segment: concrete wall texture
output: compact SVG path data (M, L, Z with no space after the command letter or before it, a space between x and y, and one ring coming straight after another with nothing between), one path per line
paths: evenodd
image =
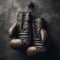
M60 56L60 0L4 0L0 0L0 60L45 60L43 59L48 60L59 60ZM41 56L40 54L40 56L32 57L27 56L25 53L19 51L13 50L14 49L10 48L9 43L10 38L8 36L8 31L7 33L8 29L12 26L12 24L16 22L16 14L17 10L23 10L23 11L27 10L27 3L30 1L31 1L35 3L36 7L35 6L35 11L34 12L37 17L43 17L47 23L48 25L48 30L49 36L48 43L49 49L47 53Z

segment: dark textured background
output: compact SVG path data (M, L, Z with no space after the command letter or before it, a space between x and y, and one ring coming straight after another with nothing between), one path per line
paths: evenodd
M0 0L0 60L59 60L60 58L60 0ZM16 12L17 10L21 10L21 9L25 11L27 8L27 4L29 1L33 1L36 5L36 7L34 8L36 8L34 12L37 17L44 17L45 21L47 22L48 28L48 32L49 36L48 41L48 45L49 49L48 47L48 52L43 55L38 56L34 57L30 57L28 56L24 53L20 51L21 52L12 49L10 48L9 43L10 38L8 36L8 32L7 34L8 29L12 26L12 24L16 22Z

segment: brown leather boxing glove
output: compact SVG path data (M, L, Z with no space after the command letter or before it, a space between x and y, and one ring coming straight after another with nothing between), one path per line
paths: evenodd
M47 39L47 31L43 28L42 27L42 20L39 18L38 18L34 20L33 25L33 45L28 48L27 50L27 54L31 56L31 55L35 55L41 52L44 52L46 49L46 45L45 47L44 43Z

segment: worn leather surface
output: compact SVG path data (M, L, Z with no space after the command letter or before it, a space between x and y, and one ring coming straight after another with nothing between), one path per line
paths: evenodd
M45 60L43 59L48 60L59 60L60 58L60 1L58 0L0 0L0 60L38 60L36 59L41 60ZM36 17L43 17L45 20L47 24L48 38L48 42L47 47L48 45L48 51L45 53L41 55L33 57L30 57L25 54L25 52L18 50L20 51L14 50L9 46L9 42L10 38L8 36L8 30L12 25L12 24L16 22L16 14L17 10L26 11L27 9L27 4L29 1L33 1L34 2L36 6L35 5L35 10L33 12Z

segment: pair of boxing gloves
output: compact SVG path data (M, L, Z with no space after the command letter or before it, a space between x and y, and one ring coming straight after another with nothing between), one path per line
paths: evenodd
M12 38L12 41L11 39L9 43L12 48L17 48L21 47L22 48L26 47L26 53L29 55L35 55L41 52L44 52L46 49L45 41L46 43L48 36L46 29L44 28L43 19L39 18L34 18L34 16L32 14L31 10L27 12L18 12L17 17L17 22L14 24L13 25L9 30L8 33L10 38ZM31 4L30 3L30 5L31 5ZM30 6L30 8L31 8L31 7Z

